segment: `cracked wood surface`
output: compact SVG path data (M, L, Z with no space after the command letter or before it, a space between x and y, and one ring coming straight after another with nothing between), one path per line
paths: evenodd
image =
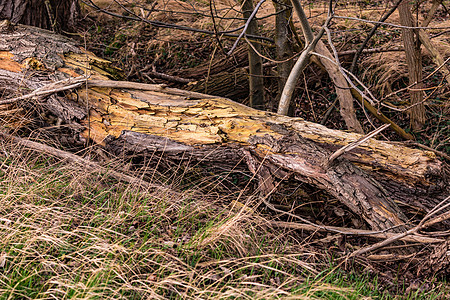
M253 109L227 99L161 86L108 80L117 69L112 68L108 62L82 50L71 40L40 29L22 26L15 26L7 32L0 30L0 84L8 95L25 94L50 82L66 78L89 75L88 85L66 95L53 95L40 99L38 103L48 109L64 122L77 125L83 138L89 138L111 150L143 153L162 152L171 158L180 159L186 152L201 161L233 165L243 160L242 148L251 153L257 161L268 166L274 176L289 173L296 178L326 190L366 220L373 229L382 229L402 225L407 220L395 202L408 202L411 197L427 210L447 192L446 179L443 165L432 152L409 148L399 144L372 139L339 159L337 165L331 168L324 167L324 163L331 153L343 146L360 138L359 134L334 130L297 118L291 118ZM17 44L24 48L17 53Z

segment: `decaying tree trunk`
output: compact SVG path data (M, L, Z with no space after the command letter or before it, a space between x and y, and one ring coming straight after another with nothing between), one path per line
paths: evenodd
M253 109L227 99L161 86L108 80L108 62L82 50L70 39L39 29L22 26L10 26L0 29L0 84L7 98L16 97L41 88L30 97L0 102L0 104L41 106L49 111L74 130L74 137L88 138L116 153L152 156L156 151L173 160L194 159L206 164L234 166L246 161L257 174L259 165L265 174L259 174L261 178L294 178L325 190L367 221L372 228L377 230L395 227L394 232L403 230L407 219L396 203L418 206L426 212L434 207L448 192L447 179L443 164L430 152L413 149L398 144L371 139L360 147L340 157L332 164L327 164L328 159L334 151L349 143L359 139L362 135L334 130L297 118L292 118ZM54 92L58 80L65 80L66 84L79 89L66 94ZM72 78L88 75L90 79L76 81ZM51 83L50 92L45 95L44 88Z

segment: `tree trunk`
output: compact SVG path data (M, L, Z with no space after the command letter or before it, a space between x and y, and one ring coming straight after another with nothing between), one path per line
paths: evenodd
M276 60L285 62L277 63L278 81L278 93L276 101L278 103L287 80L294 64L294 60L286 60L292 57L294 53L293 44L294 46L293 35L290 26L290 20L292 17L292 11L289 0L285 0L283 1L273 1L277 15L276 16L275 36L276 56ZM289 115L293 115L295 104L292 100L288 114Z
M360 133L364 133L362 127L357 119L353 103L353 97L350 91L350 87L345 78L342 74L339 67L334 62L333 64L334 59L330 52L323 43L319 40L314 50L319 54L324 56L327 58L319 57L320 61L328 73L334 84L335 85L336 93L340 103L340 112L349 130ZM298 17L299 18L303 33L307 44L311 44L315 38L308 20L301 4L300 0L290 0ZM299 58L290 77L292 77L293 81L288 83L283 91L278 112L281 113L285 110L284 108L286 103L291 101L292 90L295 80L299 75L296 71L301 71L303 67L298 63L303 61Z
M442 163L430 152L413 149L398 144L371 139L356 149L339 157L332 166L326 163L333 152L345 145L359 139L362 135L333 130L314 123L253 109L224 98L153 85L108 80L108 62L83 51L70 39L35 28L13 26L7 30L0 30L0 86L5 88L4 94L11 98L21 92L27 93L40 88L41 95L18 100L0 101L0 104L17 105L19 100L25 109L27 104L34 110L38 106L56 115L59 120L74 130L73 137L92 140L108 149L117 153L155 157L176 160L195 160L213 167L226 165L230 169L247 161L249 169L258 171L255 165L261 165L264 172L260 177L291 178L308 183L326 191L365 219L374 230L392 228L397 231L403 230L407 219L396 203L402 203L429 211L448 193L447 175ZM42 94L44 87L56 80L76 77L90 73L90 79L79 82L77 92L58 95L54 93L55 84L47 88L53 91L46 95ZM47 72L30 72L34 67Z
M34 26L55 31L63 30L66 31L74 31L80 12L80 8L77 0L0 0L0 19L8 19L13 23L17 23Z
M262 59L249 45L248 48L249 70L249 74L250 106L257 109L264 109L265 104L264 99L264 81L263 72ZM243 0L242 6L243 16L247 20L250 16L254 8L252 0ZM248 35L258 35L258 26L257 22L255 18L250 21L247 31ZM261 46L257 43L253 43L253 47L259 52L261 53Z
M0 0L0 19L8 19L13 23L17 23L34 26L46 29L50 29L57 32L61 30L68 31L74 31L80 14L80 7L77 0Z
M423 88L422 79L422 57L420 48L419 31L411 29L402 29L402 32L405 49L406 59L408 67L409 83L411 85L410 94L412 108L409 110L411 127L415 130L420 130L423 126L426 120L425 113L425 107L422 102L423 100L423 92L421 89ZM400 21L403 26L413 27L417 25L412 15L408 0L403 0L398 7L400 17Z

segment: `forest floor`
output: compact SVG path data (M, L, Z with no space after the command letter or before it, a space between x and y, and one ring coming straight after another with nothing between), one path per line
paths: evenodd
M338 234L301 231L276 227L274 221L281 218L255 200L256 183L251 174L229 170L214 173L198 164L174 164L159 156L156 165L138 161L133 164L118 157L107 159L101 148L94 146L82 151L83 155L94 158L110 169L127 173L165 187L160 189L148 189L114 180L106 173L90 172L69 163L1 142L0 163L2 205L0 211L0 299L111 299L115 298L138 299L207 299L450 299L450 288L445 277L415 277L414 260L404 263L345 258L347 254L367 244L368 238L357 237L345 238ZM202 34L156 28L147 24L114 18L85 8L86 16L77 38L92 52L111 61L124 72L124 80L164 84L187 89L194 84L183 84L156 78L155 72L200 82L213 76L207 67L226 56L219 51L215 38ZM351 224L361 228L361 220L331 197L304 185L293 185L286 181L273 195L279 206L288 209L294 207L324 224L339 226ZM295 115L337 129L345 129L337 108L326 114L335 98L330 81L320 68L310 65L297 90ZM406 85L404 60L398 51L363 57L361 75L380 98ZM417 141L438 151L450 153L450 121L449 90L448 85L431 97L428 107L429 120L423 131L416 133ZM167 1L163 9L158 6L154 8L155 20L208 29L213 28L208 18L208 5L200 1L195 2L195 15L185 15L193 3L181 1ZM335 25L338 51L352 50L359 41L353 38L355 32L367 31L369 27L344 20ZM397 48L401 43L400 31L381 31L372 47L385 46ZM372 4L363 8L352 6L341 6L341 14L361 16L385 12ZM307 7L314 27L318 29L326 13L326 6L312 2ZM266 99L276 99L277 86L273 69L266 69ZM384 111L401 126L408 130L408 117L403 114ZM127 16L114 1L93 1L111 11ZM443 54L450 55L450 36L446 34L438 36ZM358 116L367 131L378 120L370 119L360 110ZM230 73L246 64L245 56L225 69ZM231 1L220 1L215 8L220 11L237 4ZM273 18L269 17L262 27L266 34L273 29ZM440 11L436 23L448 22L448 15ZM272 3L265 3L261 15L270 15ZM438 84L442 78L437 75L426 84ZM400 140L394 133L386 133L387 139ZM267 109L274 110L277 104L268 100ZM402 106L401 94L392 102ZM347 66L351 58L344 56L341 61ZM246 96L233 99L247 104ZM230 47L233 41L223 40L224 47ZM167 10L181 10L185 13L174 13Z
M193 168L183 176L176 172L159 173L153 168L148 168L157 184L162 177L171 189L150 190L113 180L106 174L91 172L73 165L3 142L2 146L1 169L2 184L0 190L2 201L0 224L0 299L187 299L445 299L450 298L450 289L442 278L411 279L405 270L383 267L384 263L347 260L341 255L349 245L337 235L301 232L293 230L276 228L271 223L277 217L258 207L251 193L251 188L239 187L238 179L226 174L210 174L206 177L207 171ZM119 160L107 162L109 168L138 176L142 175ZM318 208L310 206L312 213L319 213Z

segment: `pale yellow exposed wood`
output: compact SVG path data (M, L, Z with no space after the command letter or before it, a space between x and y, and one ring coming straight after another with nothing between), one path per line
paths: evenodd
M281 116L273 113L256 110L227 99L198 93L168 88L163 86L119 81L111 81L91 67L91 64L108 65L105 61L86 54L70 54L63 56L66 64L63 68L57 69L56 74L77 75L83 70L90 75L89 88L81 87L76 93L68 95L69 99L76 101L83 107L90 107L90 120L82 120L81 123L90 128L84 131L83 136L103 145L108 136L118 138L126 131L131 131L164 137L191 146L201 147L203 145L235 143L249 146L251 138L257 136L263 137L268 135L275 139L282 137L290 131L321 144L338 148L359 139L362 135L329 129L323 126L300 119ZM351 159L356 162L363 168L381 168L388 174L401 174L412 182L425 181L428 168L440 168L433 152L413 149L397 144L371 139L350 153ZM270 146L257 144L254 150L263 153L268 153ZM0 59L12 59L10 53L1 51Z
M299 135L326 145L330 143L339 147L359 139L361 135L355 133L343 132L326 128L326 127L297 118L284 117L276 114L255 110L223 98L186 100L179 99L157 100L153 91L138 92L139 97L136 97L136 90L129 90L111 91L104 88L103 92L108 93L113 96L94 94L100 101L90 101L91 105L107 120L110 125L104 125L97 139L103 134L102 140L109 135L118 138L122 133L121 129L150 134L160 135L185 144L196 145L231 142L248 143L251 136L263 136L268 134L274 137L281 136L278 129L270 128L276 125L295 130ZM371 139L351 154L361 166L367 168L371 165L377 165L394 174L401 173L425 181L425 175L427 171L427 163L435 160L435 156L432 152L413 149L397 144ZM85 102L84 95L80 93L81 102ZM169 95L172 90L166 89ZM110 104L115 102L119 104Z

